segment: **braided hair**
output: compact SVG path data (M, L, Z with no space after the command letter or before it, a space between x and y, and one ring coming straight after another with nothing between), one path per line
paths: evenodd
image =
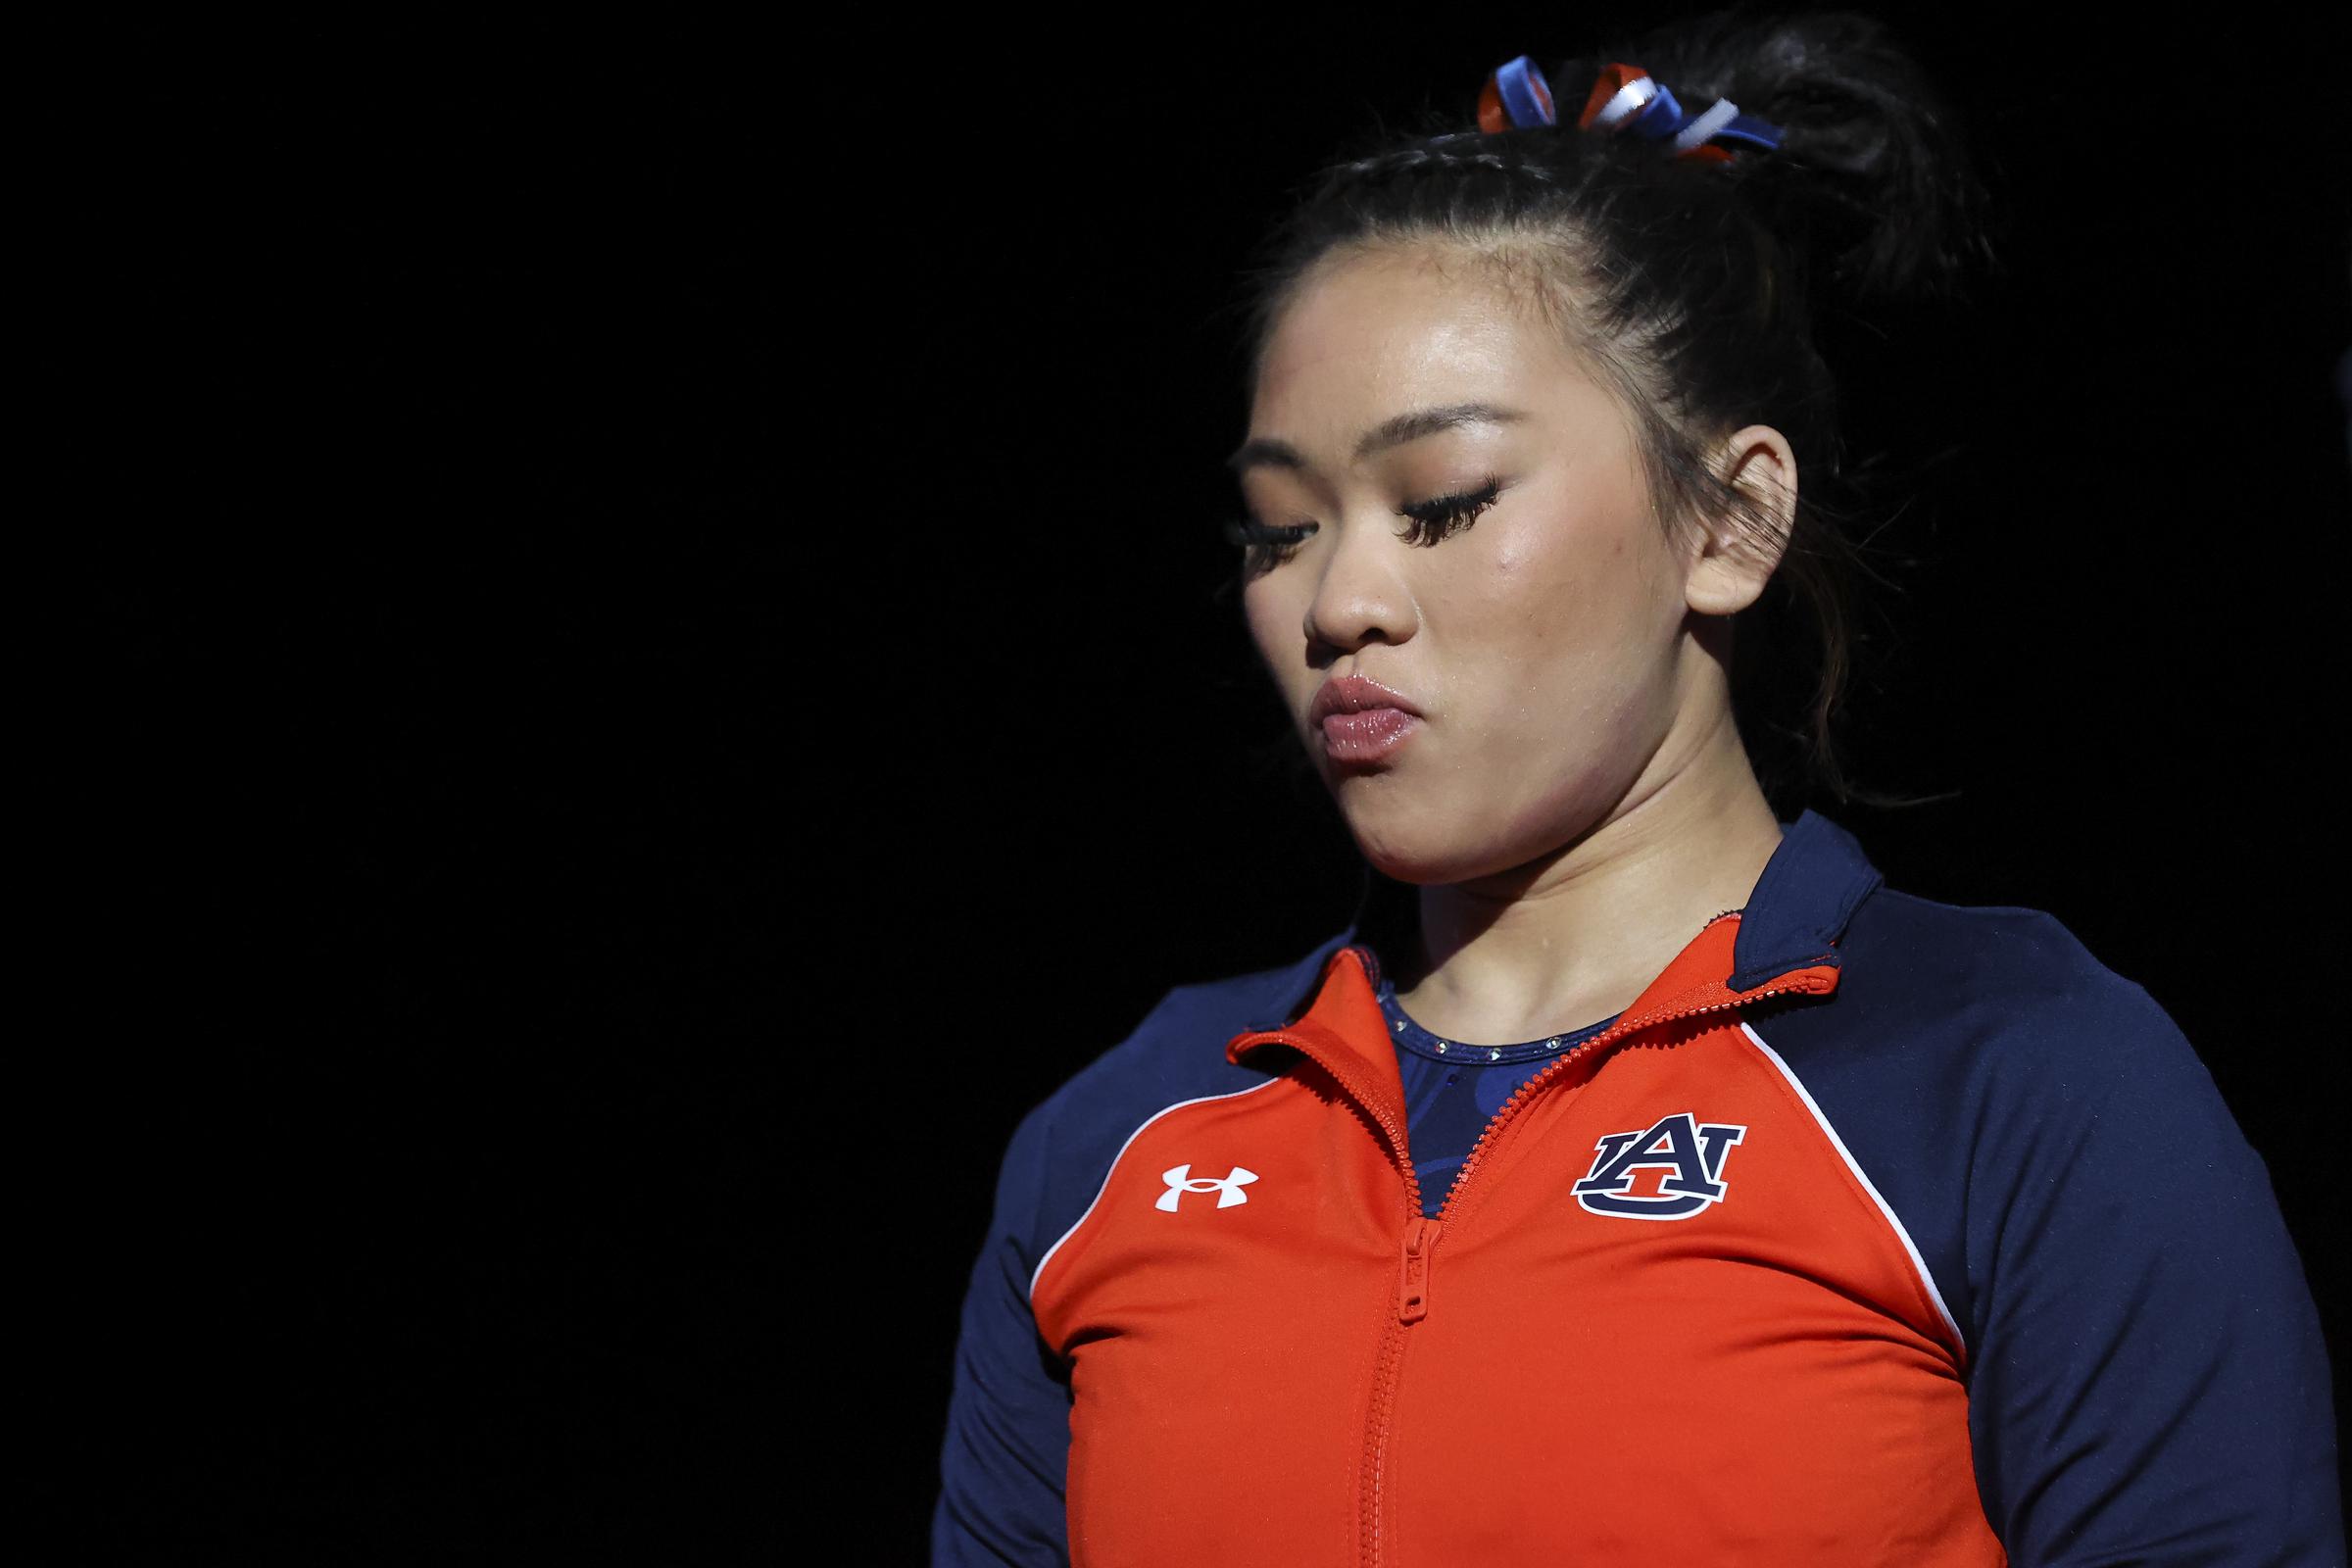
M1475 131L1463 116L1368 142L1315 175L1250 268L1247 341L1253 383L1275 321L1322 264L1367 249L1441 241L1489 267L1541 311L1626 408L1638 432L1651 502L1668 529L1713 514L1750 531L1779 528L1705 461L1713 441L1749 422L1770 423L1788 437L1805 481L1773 585L1739 623L1776 652L1792 632L1813 644L1809 662L1750 649L1732 668L1733 708L1767 791L1811 781L1840 801L1915 805L1854 784L1837 756L1831 727L1848 676L1860 580L1879 580L1851 527L1852 474L1838 431L1836 382L1815 338L1817 322L1880 300L1946 298L1989 249L1983 230L1984 200L1948 110L1913 59L1877 19L1843 12L1770 17L1736 11L1699 18L1562 63L1549 74L1562 95L1560 124ZM1675 158L1657 141L1575 126L1585 88L1612 62L1634 62L1694 108L1721 97L1781 129L1780 146L1700 160ZM1765 716L1794 707L1792 724Z

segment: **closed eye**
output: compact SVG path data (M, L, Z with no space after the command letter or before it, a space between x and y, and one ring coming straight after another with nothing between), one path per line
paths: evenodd
M1308 522L1281 525L1264 525L1251 516L1229 520L1223 525L1226 539L1247 551L1245 569L1252 575L1286 562L1304 539L1315 531L1315 524Z
M1430 546L1467 527L1497 500L1503 486L1499 478L1492 478L1477 488L1405 505L1397 510L1409 522L1401 537L1410 544ZM1309 520L1287 524L1265 524L1246 515L1223 523L1226 540L1248 551L1247 567L1252 572L1268 569L1287 561L1319 526Z
M1502 485L1498 478L1492 478L1476 489L1404 506L1398 510L1411 523L1404 535L1408 542L1423 545L1433 544L1468 526L1498 498Z

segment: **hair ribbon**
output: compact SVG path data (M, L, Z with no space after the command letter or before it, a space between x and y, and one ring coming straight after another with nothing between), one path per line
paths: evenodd
M1673 158L1728 162L1734 153L1717 142L1730 141L1769 150L1780 146L1781 128L1740 111L1733 101L1719 98L1695 115L1686 111L1670 90L1641 67L1613 62L1600 71L1577 123L1580 130L1628 131L1643 139L1670 141ZM1520 56L1490 74L1477 104L1480 128L1488 133L1557 123L1552 94L1541 72L1528 57Z

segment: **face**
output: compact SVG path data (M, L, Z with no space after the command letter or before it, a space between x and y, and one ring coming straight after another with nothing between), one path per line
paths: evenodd
M1384 873L1416 883L1457 882L1517 868L1586 834L1699 750L1706 706L1724 707L1720 667L1690 634L1692 600L1724 592L1690 548L1674 545L1653 514L1629 417L1557 334L1485 274L1427 251L1386 250L1324 263L1272 326L1253 392L1249 441L1236 456L1250 526L1297 531L1297 542L1253 549L1243 597L1252 637L1361 850ZM1318 693L1408 709L1320 717Z

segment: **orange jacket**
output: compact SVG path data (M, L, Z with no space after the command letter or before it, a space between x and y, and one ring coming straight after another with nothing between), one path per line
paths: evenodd
M1188 989L1024 1123L1000 1183L999 1237L974 1270L935 1536L940 1561L1318 1565L1560 1564L1617 1547L1665 1564L2340 1561L2326 1361L2307 1289L2262 1172L2193 1054L2143 991L2099 966L2046 914L1948 907L1886 891L1848 835L1810 813L1790 828L1748 907L1709 921L1611 1027L1551 1063L1493 1118L1436 1219L1424 1219L1371 946L1343 936L1298 969ZM2167 1263L2175 1226L2213 1268ZM1016 1329L1002 1322L1010 1289L1027 1307Z

